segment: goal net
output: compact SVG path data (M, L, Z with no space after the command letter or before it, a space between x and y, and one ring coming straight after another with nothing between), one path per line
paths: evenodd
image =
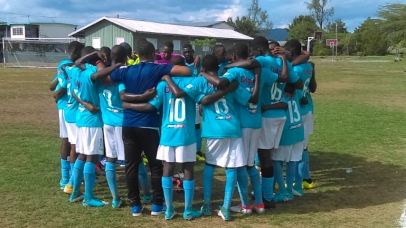
M4 63L4 67L20 67L43 68L56 68L58 64L61 60L69 58L67 50L69 43L77 39L74 38L39 38L35 39L31 38L23 40L16 40L4 38L2 40L2 59Z

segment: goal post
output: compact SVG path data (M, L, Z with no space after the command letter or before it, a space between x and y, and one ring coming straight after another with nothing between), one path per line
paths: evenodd
M4 68L9 67L17 67L40 68L56 68L58 64L61 60L69 58L69 54L67 50L69 43L78 39L74 38L33 38L19 39L2 38L2 54L3 64Z

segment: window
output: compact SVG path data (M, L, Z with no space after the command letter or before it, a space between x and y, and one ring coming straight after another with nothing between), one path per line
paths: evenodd
M18 28L13 28L12 31L12 35L24 35L24 28L22 27L16 27Z
M155 38L146 38L146 40L154 45L155 49L159 48L157 47L158 45L157 39Z
M211 50L211 48L207 46L202 46L202 51L205 52L210 52Z
M125 42L125 38L123 37L117 37L115 38L116 44L117 45L118 45L124 42Z
M100 37L92 37L92 46L96 49L100 49L101 47L101 41Z
M174 47L174 51L180 51L181 49L181 41L179 40L173 40Z

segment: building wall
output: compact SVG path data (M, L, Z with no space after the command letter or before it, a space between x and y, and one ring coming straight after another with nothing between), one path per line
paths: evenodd
M132 32L115 25L107 21L104 20L92 26L85 30L85 46L94 46L95 48L99 48L104 46L111 47L119 43L123 42L127 42L134 48L133 37ZM97 38L100 38L100 47L95 47L93 41L97 42Z
M134 36L134 44L137 44L140 39L146 39L153 43L156 49L157 49L162 52L162 46L163 48L165 42L170 41L174 43L174 53L182 54L181 53L181 49L183 45L191 42L198 38L194 37L186 37L182 36L166 35L152 34L140 33L136 33ZM236 43L240 42L244 42L248 44L248 41L235 40L217 39L216 42L218 44L223 44L226 48L226 49L230 48ZM202 55L206 54L211 53L211 49L209 50L204 51L202 47L194 47L195 53L195 55ZM157 43L157 45L154 44L151 39L156 39ZM176 45L177 41L180 41L180 45ZM203 39L205 38L200 38Z
M71 25L65 25L56 23L54 24L40 24L39 27L39 38L67 38L69 34L75 31L75 26Z

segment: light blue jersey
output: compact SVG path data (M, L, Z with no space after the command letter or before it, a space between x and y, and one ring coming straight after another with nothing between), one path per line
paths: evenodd
M93 82L91 78L92 75L97 72L97 68L93 66L86 64L86 70L84 70L79 78L78 91L76 94L78 98L85 102L90 103L96 106L100 106L100 102L97 87L97 82ZM76 117L76 125L79 127L102 127L103 125L101 114L100 110L97 113L93 114L88 110L81 104L79 104L78 111Z
M241 126L238 112L236 107L237 101L242 104L246 104L252 95L244 89L240 89L237 93L236 91L228 94L214 103L203 106L203 110L202 137L215 139L226 138L241 138ZM196 103L200 103L200 101L204 96L215 92L218 90L203 77L197 77L183 89L189 96L193 98Z
M222 74L222 72L225 66L229 65L229 62L226 60L225 60L219 64L219 66L218 75L221 76Z
M195 124L195 103L191 97L187 96L180 98L175 97L170 90L168 85L165 81L161 81L158 85L156 90L158 95L148 103L152 105L157 109L162 108L162 120L160 144L166 146L187 146L196 143ZM193 78L187 78L173 77L172 79L179 88L183 88L190 84Z
M286 85L286 83L275 82L273 85L264 86L264 87L261 93L261 105L268 105L278 103L280 102ZM281 58L274 57L270 56L259 56L255 58L260 64L262 68L266 68L279 75L282 73L283 66L283 62ZM263 117L268 118L280 118L285 116L285 110L281 109L275 109L273 110L268 110L262 114ZM288 73L288 81L291 83L295 83L299 78L293 71L291 63L287 61Z
M61 67L64 65L73 63L72 60L62 60L59 64L57 68L57 73L55 77L55 80L58 80L58 83L56 88L55 91L57 91L62 88L65 89L67 89L67 76L65 72L63 71ZM66 92L62 97L59 98L57 102L57 106L58 110L63 109L65 108L68 101L68 97Z
M66 122L69 123L76 123L76 115L79 104L73 96L73 92L77 93L77 86L79 85L79 81L78 80L82 73L81 69L75 66L71 66L73 67L67 67L66 66L65 71L67 74L67 94L68 98L66 106L64 110L64 117Z
M313 113L313 104L309 89L309 85L312 77L313 75L313 68L311 64L309 63L303 63L293 67L295 73L300 77L304 84L303 89L303 96L307 98L309 102L307 105L300 105L301 112L302 116L307 114L309 111Z
M292 95L285 92L283 96L282 101L288 104L288 108L286 111L286 120L282 134L280 142L280 146L288 146L293 145L304 140L304 128L301 115L300 110L299 98L296 92Z
M199 67L196 69L195 70L194 62L190 63L190 64L186 62L186 59L185 61L185 66L189 68L191 70L192 74L193 77L197 77L199 75L202 63L200 61Z
M241 121L242 128L250 128L257 129L262 127L262 120L261 109L260 105L249 103L244 105L238 104L238 109ZM242 68L231 68L222 76L227 79L231 82L235 80L239 82L240 87L241 87L252 94L255 84L255 77L253 71ZM265 85L271 86L278 79L278 75L265 68L261 69L260 90L261 92L264 86ZM257 104L260 104L261 96ZM237 90L238 93L241 90Z
M110 126L121 127L123 124L123 118L124 118L122 106L122 101L120 98L120 92L125 90L125 86L122 84L109 85L105 85L101 83L98 83L97 86L100 102L100 111L101 109L103 123Z

